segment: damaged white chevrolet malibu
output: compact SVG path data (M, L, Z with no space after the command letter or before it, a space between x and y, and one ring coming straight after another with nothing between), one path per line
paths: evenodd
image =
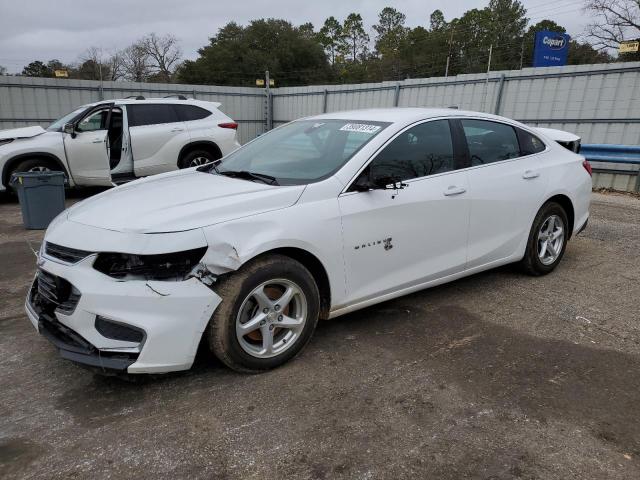
M569 239L587 225L591 189L590 165L584 159L535 129L498 116L453 110L408 108L364 110L325 114L292 122L259 137L217 163L145 178L97 195L66 210L49 225L38 259L38 271L25 305L32 324L57 347L64 358L107 371L135 373L167 372L190 368L202 340L223 363L238 371L257 371L275 367L294 357L308 343L319 318L331 318L383 301L504 264L519 262L525 271L536 276L551 272L560 262Z

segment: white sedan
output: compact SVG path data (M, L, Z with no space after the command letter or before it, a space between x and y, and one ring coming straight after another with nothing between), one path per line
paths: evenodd
M221 361L238 371L258 371L276 367L298 354L310 339L319 318L331 318L406 294L516 261L531 275L547 274L559 265L569 239L587 225L592 184L588 162L535 129L499 116L453 110L411 108L364 110L325 114L292 122L259 137L224 158L222 162L141 179L90 198L61 213L48 228L38 260L38 272L25 303L32 324L56 345L62 357L101 369L135 373L166 372L190 368L202 337Z

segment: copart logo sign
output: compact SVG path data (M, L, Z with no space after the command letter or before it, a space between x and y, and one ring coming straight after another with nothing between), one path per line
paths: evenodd
M564 37L560 36L553 37L545 36L543 38L543 44L554 50L559 50L563 48L565 46L566 42Z
M561 66L566 64L568 51L570 47L570 36L564 33L548 31L541 31L536 33L533 65L534 67Z

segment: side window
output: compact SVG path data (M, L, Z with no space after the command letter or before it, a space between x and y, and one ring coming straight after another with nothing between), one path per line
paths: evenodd
M190 105L173 105L177 112L178 118L181 121L190 121L199 120L207 117L213 114L211 112L198 106Z
M544 143L537 137L521 129L517 128L517 133L520 146L520 151L522 156L529 155L542 152L546 148Z
M482 165L509 159L520 157L520 149L517 136L514 128L508 125L491 121L483 120L462 119L461 121L467 142L472 166Z
M177 115L172 104L140 104L138 105L127 105L128 121L130 127L161 124L172 123L178 121Z
M403 132L381 151L369 165L372 181L389 180L389 182L412 179L454 170L454 158L452 137L448 120L439 120L422 123Z
M77 125L76 130L80 132L88 132L92 131L105 130L107 129L107 124L106 126L109 110L110 109L102 109L91 113L82 119Z

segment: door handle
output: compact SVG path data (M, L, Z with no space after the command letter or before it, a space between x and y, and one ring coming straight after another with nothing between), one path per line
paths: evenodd
M105 141L106 140L99 138L95 138L97 139L92 140L92 143L101 143Z
M460 187L453 185L448 187L448 189L443 192L445 196L452 196L462 194L466 192L466 190L464 187Z
M536 178L540 176L540 173L536 171L530 170L526 170L522 176L523 179L532 179Z
M175 128L170 131L172 132L180 132L185 130L182 128Z

